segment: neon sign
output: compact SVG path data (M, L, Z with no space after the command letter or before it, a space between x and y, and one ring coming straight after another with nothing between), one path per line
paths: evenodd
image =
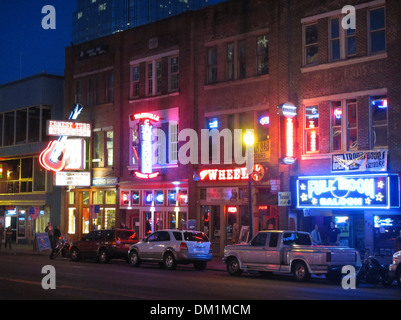
M242 180L246 180L249 178L246 167L240 167L242 168L226 169L206 169L201 171L199 175L201 180L204 181L223 181Z
M91 123L82 123L71 121L48 120L47 125L47 135L52 136L58 136L62 135L66 136L91 137Z
M151 121L157 122L161 119L159 116L151 113L140 113L129 116L134 120L140 120L140 144L141 146L140 163L141 172L135 171L134 174L137 178L146 179L152 179L158 177L160 173L158 172L153 173L153 148L152 143L153 133L152 135L153 127Z
M303 208L382 208L399 207L399 197L398 193L399 187L399 179L397 175L381 175L351 175L333 176L299 177L296 184L297 192L297 208Z

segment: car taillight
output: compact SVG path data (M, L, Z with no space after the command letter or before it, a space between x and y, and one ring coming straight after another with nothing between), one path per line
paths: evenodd
M180 251L187 251L188 249L187 244L184 242L182 242L179 247Z

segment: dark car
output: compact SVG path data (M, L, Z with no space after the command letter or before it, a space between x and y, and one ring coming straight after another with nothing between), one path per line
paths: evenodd
M102 263L106 263L113 259L128 259L127 253L131 245L138 242L138 238L136 233L134 230L124 229L108 229L104 230L98 230L89 232L87 235L83 236L81 240L73 242L70 246L70 256L71 260L76 261L87 258L95 258Z

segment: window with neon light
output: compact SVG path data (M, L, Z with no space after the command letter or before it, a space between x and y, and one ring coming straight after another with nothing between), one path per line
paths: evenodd
M356 99L348 99L350 100L331 101L331 151L350 151L358 149L358 117L358 111Z
M371 131L371 148L388 147L388 103L387 96L383 95L384 96L374 96L370 97L370 106L371 124L372 122Z
M305 109L305 126L306 146L306 151L311 153L319 151L319 108L317 104L312 106L307 106Z

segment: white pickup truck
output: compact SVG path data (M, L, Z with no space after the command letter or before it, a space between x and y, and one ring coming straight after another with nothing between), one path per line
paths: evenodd
M270 230L268 231L260 231L249 243L243 244L229 245L225 247L223 261L227 266L228 273L232 275L240 275L243 271L250 272L276 272L280 273L293 274L296 280L301 281L305 281L309 279L311 274L326 274L328 279L335 279L341 275L341 270L344 265L351 265L355 267L360 265L360 259L358 251L354 249L346 247L328 246L317 246L311 245L311 239L309 233L297 231L280 231Z
M392 264L389 267L390 276L397 281L398 286L400 286L401 288L401 251L399 251L394 253L393 258Z

